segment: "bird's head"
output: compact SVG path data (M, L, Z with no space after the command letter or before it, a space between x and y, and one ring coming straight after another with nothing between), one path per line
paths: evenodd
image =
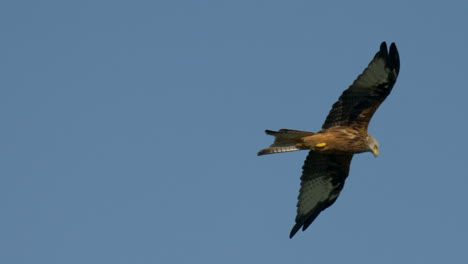
M375 157L377 157L379 153L379 144L375 138L369 135L368 142L369 152L371 152L373 153Z

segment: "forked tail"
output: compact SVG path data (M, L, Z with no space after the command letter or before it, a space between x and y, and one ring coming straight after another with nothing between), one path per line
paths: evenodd
M316 133L311 132L287 129L281 129L278 131L265 130L265 134L271 135L275 137L274 142L270 147L260 150L256 155L263 155L301 150L301 149L296 146L297 143L300 143L300 139L306 136L310 136Z

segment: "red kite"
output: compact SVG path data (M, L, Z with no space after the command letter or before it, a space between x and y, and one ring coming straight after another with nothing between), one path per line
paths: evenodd
M376 157L379 152L379 145L376 139L367 132L368 125L372 117L379 106L390 93L396 81L399 72L400 64L398 51L395 44L391 44L388 52L386 43L382 42L378 51L368 66L349 88L344 91L329 113L320 131L312 132L284 129L277 131L265 130L266 134L274 136L274 143L269 147L259 151L258 155L270 154L302 150L310 150L302 169L301 184L298 200L296 222L290 233L291 239L299 229L306 230L319 214L335 202L341 191L348 175L352 158L355 153L372 152Z

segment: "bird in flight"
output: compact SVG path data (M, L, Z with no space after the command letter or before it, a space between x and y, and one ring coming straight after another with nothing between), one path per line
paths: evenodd
M369 134L367 130L370 120L379 106L390 93L396 81L399 72L400 64L398 51L395 42L391 44L388 51L386 42L382 42L379 50L367 67L357 78L349 88L344 91L337 101L333 105L320 131L312 132L287 129L281 129L277 131L265 130L266 134L274 136L274 143L269 147L259 151L258 156L262 155L302 150L310 150L302 168L301 185L298 198L296 222L290 233L291 239L299 229L306 230L318 215L336 201L343 187L349 172L351 160L354 154L366 152L372 152L376 157L379 153L379 145L376 139Z

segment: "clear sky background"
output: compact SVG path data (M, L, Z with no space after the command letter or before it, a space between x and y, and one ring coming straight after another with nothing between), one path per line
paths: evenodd
M94 1L3 1L0 5L0 122L0 263L80 263L467 263L468 207L467 139L468 123L467 87L468 65L468 1L219 1ZM315 131L320 128L332 104L365 67L378 50L381 41L396 42L401 55L401 71L394 90L375 115L368 130L380 141L381 153L377 159L368 153L355 156L345 187L336 203L321 214L306 232L299 232L292 240L287 237L294 222L301 169L306 151L257 157L258 150L271 144L272 138L264 134L264 129L290 128Z

